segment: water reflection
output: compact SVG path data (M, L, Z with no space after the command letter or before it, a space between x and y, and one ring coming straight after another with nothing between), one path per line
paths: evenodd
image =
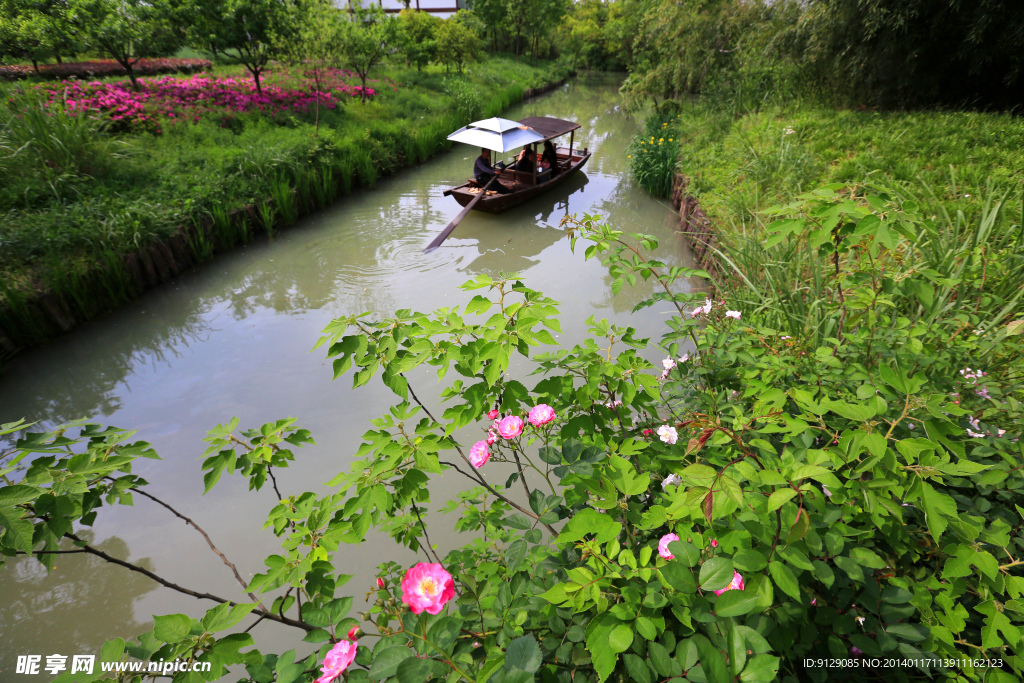
M0 680L13 680L17 655L34 654L47 655L57 653L69 656L76 654L97 654L109 635L115 633L129 638L148 629L149 625L134 620L136 602L157 587L146 577L87 554L55 555L55 568L49 572L36 558L25 556L6 559L5 580L0 583L0 671ZM116 537L105 540L96 547L116 557L126 557L129 553L127 543ZM89 615L89 619L67 620L68 610ZM144 559L132 562L148 569L151 563ZM80 535L91 542L92 533L85 531Z

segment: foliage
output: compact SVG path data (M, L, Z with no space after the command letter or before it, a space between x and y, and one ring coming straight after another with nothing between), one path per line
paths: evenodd
M340 36L340 46L344 61L360 78L365 92L366 82L370 71L385 58L398 40L399 32L398 20L385 14L380 8L372 5L368 8L358 8L354 10L352 21L343 22L343 29ZM367 101L364 95L363 102Z
M482 23L473 15L472 11L461 11L440 23L435 34L436 44L436 58L438 62L445 64L446 70L453 65L461 75L465 63L478 57L482 47L482 42L479 34L483 27Z
M131 80L133 86L137 87L137 76L133 66L143 58L170 56L181 44L181 34L174 26L172 9L166 0L145 1L139 0L72 0L70 7L71 18L90 46L111 57L121 65Z
M601 0L584 0L573 4L563 21L557 24L556 34L558 43L573 65L582 68L621 70L632 63L633 43L635 39L642 10L638 0L621 0L617 2L605 2Z
M444 21L430 14L416 10L404 9L399 14L399 20L402 29L401 36L402 51L405 56L407 65L414 65L420 69L435 60L437 52L436 34Z
M284 54L285 46L296 39L299 20L295 7L290 3L273 0L189 0L179 12L186 24L189 45L206 51L224 61L243 65L251 74L258 93L262 91L261 78L270 60Z
M935 263L924 284L906 253L930 251L936 230L913 202L881 194L853 197L824 188L774 211L772 246L796 240L821 254L834 290L815 302L826 322L817 338L771 313L789 293L756 307L739 300L686 309L694 295L677 293L677 279L707 275L656 261L654 237L624 234L589 217L568 219L571 242L588 239L587 257L602 257L618 289L643 278L655 281L659 293L637 306L666 305L673 311L660 346L668 354L659 377L642 354L650 343L631 330L590 319L592 338L570 349L557 348L557 304L513 277L479 276L462 288L475 294L465 306L371 321L363 313L332 321L320 340L337 378L351 372L355 389L379 376L399 401L366 432L349 470L336 475L323 494L281 492L274 473L289 465L312 436L288 418L239 433L237 418L212 430L202 468L208 493L228 474L243 475L252 490L274 489L267 523L283 546L249 582L239 579L252 602L232 607L224 598L201 619L162 614L136 642L111 641L104 658L208 660L214 670L176 680L216 680L233 664L245 665L244 681L311 680L332 643L364 637L344 680L418 683L432 676L469 681L703 681L837 680L836 670L803 666L806 657L914 659L916 665L885 668L889 680L924 680L936 674L997 682L1021 677L1024 524L1020 386L1015 374L1024 353L1024 325L998 317L999 295L942 299L939 287L955 288L974 275L953 259ZM6 555L35 552L47 566L60 549L105 556L74 529L94 524L99 507L151 497L131 463L154 452L125 431L79 424L20 440L0 476L0 547ZM435 614L410 611L406 567L383 563L369 612L350 618L352 599L337 594L349 577L335 573L331 557L364 539L375 527L452 575L457 595ZM433 547L421 511L433 502L430 483L447 472L471 479L472 487L444 505L470 539L461 549ZM221 633L247 619L268 619L297 628L307 642L326 644L307 658L256 650L248 633ZM445 381L443 413L420 403L410 380L429 368ZM531 384L506 374L514 360L537 371Z
M642 136L637 136L628 149L631 172L639 184L652 195L660 197L671 197L679 156L680 146L669 123L675 123L674 118L670 116L651 116L646 121L646 133Z
M1024 6L1013 0L984 0L968 3L946 0L934 2L922 0L814 0L801 18L801 31L806 42L805 55L814 64L816 76L855 101L886 107L902 107L934 104L1009 107L1020 105L1024 84L1024 56L1018 48L1024 39Z
M39 70L39 61L53 58L60 61L63 56L70 56L80 49L81 45L69 15L69 4L64 0L49 0L45 2L27 2L23 0L3 0L0 4L0 60L7 58L30 60L35 71Z

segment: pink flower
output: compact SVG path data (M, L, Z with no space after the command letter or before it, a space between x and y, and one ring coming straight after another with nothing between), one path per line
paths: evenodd
M498 423L497 430L499 435L505 439L512 439L522 434L524 425L523 420L515 416L507 416Z
M735 589L740 590L744 590L744 583L743 578L739 573L734 570L734 576L729 585L722 589L713 591L715 594L719 596L726 591Z
M488 419L494 420L498 418L499 416L499 411L497 410L490 410L487 414Z
M653 434L655 430L649 429L645 429L641 431L644 436L649 436Z
M725 316L731 318L738 320L741 318L741 312L729 310L730 311L726 311Z
M712 306L712 301L708 298L706 298L706 303L701 309L704 314L710 313Z
M669 543L681 540L679 536L673 533L665 534L659 541L658 546L659 555L663 558L669 560L674 559L674 555L669 551L668 547Z
M328 653L321 668L324 675L317 679L315 683L328 683L341 675L345 670L355 659L357 648L357 643L346 641L341 641L334 646Z
M684 363L688 361L689 359L689 355L688 353L684 353L678 360L679 363Z
M852 656L859 657L863 656L863 651L862 651L858 648L856 646L852 646L850 649L850 653Z
M470 448L469 460L472 465L478 469L484 465L489 459L490 455L487 441L478 441Z
M661 362L665 371L669 370L677 365L674 360L670 358L665 358Z
M349 630L347 636L349 641L355 642L361 634L362 632L359 626L356 626Z
M713 539L712 539L710 543L711 547L716 548L717 548L719 544L717 540Z
M530 410L526 421L535 426L542 426L549 423L554 420L556 415L553 408L545 404L539 404Z
M408 570L401 583L402 595L402 602L408 605L414 614L419 614L425 611L433 615L440 613L444 605L455 596L453 577L443 568L441 564L420 562Z
M379 577L376 579L377 585L380 589L385 589L386 585L383 579Z
M662 441L669 444L676 444L678 436L675 428L667 425L662 425L657 429L657 433Z
M493 429L488 429L488 435L485 440L487 445L491 445L496 442L497 438L496 434L495 434Z
M810 602L811 606L816 606L817 602L816 598L815 598Z

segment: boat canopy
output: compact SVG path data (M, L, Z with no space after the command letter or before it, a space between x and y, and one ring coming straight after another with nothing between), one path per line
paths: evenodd
M504 153L513 149L541 141L545 139L539 132L533 130L519 122L494 117L472 123L452 133L447 139L452 141L492 150L500 153Z
M534 130L538 133L544 136L542 140L548 140L571 132L581 127L580 124L569 121L551 117L528 117L517 122Z

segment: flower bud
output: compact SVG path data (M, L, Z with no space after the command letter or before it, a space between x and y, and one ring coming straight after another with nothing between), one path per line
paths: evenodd
M347 636L349 640L355 642L362 633L362 632L359 626L356 626L349 630Z
M487 415L488 419L494 420L498 418L499 416L499 411L497 410L490 410Z
M378 588L382 589L386 589L386 584L382 578L378 577L376 581L377 583Z

